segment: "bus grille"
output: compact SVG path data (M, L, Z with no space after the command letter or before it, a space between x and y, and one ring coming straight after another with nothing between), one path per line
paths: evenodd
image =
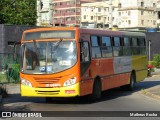
M35 81L39 84L51 84L56 83L61 79L59 78L48 78L44 79L40 78L35 78Z
M38 94L45 95L54 95L59 94L60 90L49 91L45 91L38 90L34 91Z

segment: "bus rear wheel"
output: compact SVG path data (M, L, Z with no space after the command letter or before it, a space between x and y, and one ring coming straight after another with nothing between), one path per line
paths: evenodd
M122 89L125 90L133 91L135 89L136 79L135 73L132 72L130 78L130 83L127 85L121 86Z
M136 81L136 77L134 73L131 73L130 80L130 84L129 84L125 87L127 87L127 90L133 91L135 88Z
M92 95L91 96L91 100L93 101L97 100L101 98L101 92L102 94L101 88L101 84L100 80L95 80L93 87Z

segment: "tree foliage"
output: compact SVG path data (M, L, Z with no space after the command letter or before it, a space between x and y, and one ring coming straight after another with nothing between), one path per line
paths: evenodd
M154 54L153 60L154 62L154 66L156 67L160 67L160 54Z
M35 25L36 23L36 17L37 19L36 12L36 0L0 0L0 24L8 24L25 25Z

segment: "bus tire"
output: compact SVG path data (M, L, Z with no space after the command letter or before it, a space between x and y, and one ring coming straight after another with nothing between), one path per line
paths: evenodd
M101 81L99 80L95 80L93 86L93 87L91 98L92 102L93 101L97 100L101 98L101 92L102 94L101 87Z
M127 90L132 91L135 89L136 80L136 76L134 72L132 72L130 78L130 84L129 84L125 87L127 87Z
M46 98L46 103L51 103L52 101L52 97L46 97L45 100Z

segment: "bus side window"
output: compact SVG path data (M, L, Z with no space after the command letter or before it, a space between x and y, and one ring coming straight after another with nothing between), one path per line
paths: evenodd
M123 50L123 54L124 56L128 56L132 55L131 46L131 42L130 38L126 36L127 37L123 37L123 44L124 42Z
M91 36L91 40L92 52L92 58L101 58L102 57L100 47L100 37L98 36Z
M123 54L123 47L121 45L120 37L113 37L113 41L114 45L113 48L113 52L115 57L120 56L124 55Z
M139 50L140 48L140 53L141 55L145 55L146 53L145 40L145 38L140 37L139 39L138 37L139 48L140 46Z
M132 39L132 55L139 55L140 53L140 49L138 43L138 39L139 38L135 37L130 38Z
M112 52L111 39L110 37L106 36L102 36L101 43L101 44L102 57L110 57L114 56L112 55L113 53Z
M90 61L89 49L89 45L88 42L82 42L81 45L81 62L86 62Z

